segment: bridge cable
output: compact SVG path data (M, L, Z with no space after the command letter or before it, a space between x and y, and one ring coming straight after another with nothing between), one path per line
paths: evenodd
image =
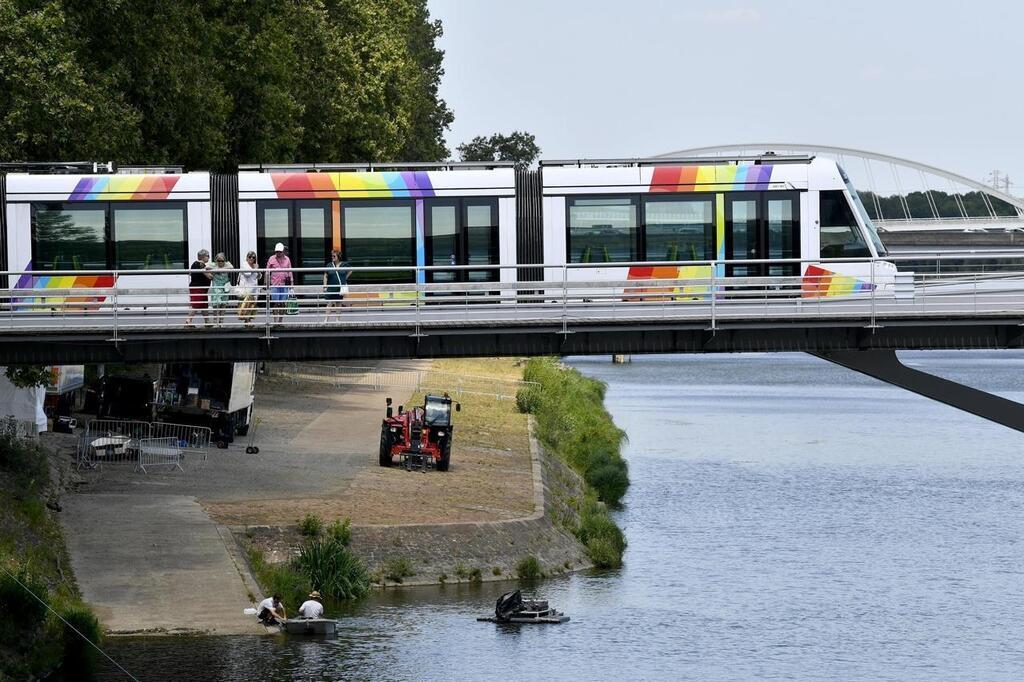
M910 212L909 207L901 181L898 174L898 170L896 164L890 161L890 167L897 190L899 198L901 204L907 221L911 221L912 217Z
M925 175L923 171L919 169L918 172L925 190L925 195L935 220L939 221L940 219L936 204L932 195L932 192Z
M864 164L874 205L876 210L876 219L880 221L884 221L884 215L882 211L881 205L873 173L870 164L870 160L866 157L861 157Z
M37 595L5 567L0 564L0 570L2 570L21 587L38 601L68 627L104 656L134 682L140 682L138 679L116 661L95 643L87 637L70 623L44 600Z
M968 220L968 216L966 210L961 194L957 190L952 180L947 178L953 198L961 214L961 216L964 220Z

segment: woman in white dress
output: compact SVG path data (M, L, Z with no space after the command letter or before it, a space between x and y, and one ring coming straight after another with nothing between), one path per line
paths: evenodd
M247 327L251 325L255 316L255 307L259 281L262 275L257 269L257 257L255 251L249 251L240 269L237 291L242 298L238 313L239 317Z

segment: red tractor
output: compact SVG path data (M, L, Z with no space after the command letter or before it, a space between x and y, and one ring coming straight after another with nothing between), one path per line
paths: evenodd
M407 412L399 405L397 416L393 415L391 398L386 399L387 409L385 418L382 422L379 456L379 466L387 467L392 465L394 457L398 457L407 470L418 468L425 470L432 466L439 471L448 471L451 457L452 429L451 419L453 402L446 393L442 396L426 395L423 407L416 406ZM461 404L454 403L455 411L461 411Z

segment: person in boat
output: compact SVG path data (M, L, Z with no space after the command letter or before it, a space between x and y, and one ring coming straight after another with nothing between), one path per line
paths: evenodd
M267 625L275 625L287 619L285 607L281 601L281 594L276 594L261 601L257 608L257 616L259 621Z
M323 606L321 602L322 596L318 591L314 591L309 594L309 598L299 608L299 613L303 618L310 619L317 619L322 617L323 613Z

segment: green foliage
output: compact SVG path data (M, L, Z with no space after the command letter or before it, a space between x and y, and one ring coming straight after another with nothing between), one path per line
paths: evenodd
M0 0L0 159L35 160L110 158L126 163L180 163L192 168L230 170L240 163L277 161L440 160L447 157L443 134L453 115L438 94L443 53L435 47L442 28L430 18L426 0L321 0L227 3L218 0L154 3L114 0L104 3L82 3L65 0Z
M22 388L47 387L52 385L52 373L49 366L27 365L29 366L9 366L5 367L5 375L8 380L17 387Z
M494 566L491 571L493 576L499 576L502 574L502 570L499 566Z
M469 575L469 570L461 563L457 563L454 569L455 576L459 579L466 579Z
M304 536L312 538L317 538L323 533L324 527L323 519L311 513L305 516L299 523L299 531Z
M294 563L295 569L308 579L313 588L319 591L327 599L336 600L360 598L369 591L370 577L363 562L336 538L309 540L303 548Z
M605 504L618 505L629 486L627 466L619 451L626 434L615 426L603 405L605 386L601 382L585 377L576 370L563 367L552 358L532 358L526 364L524 380L539 384L525 386L517 396L517 405L535 415L538 436L550 450L557 454L582 476L590 490L582 501L570 500L579 515L579 525L571 530L586 547L591 561L598 567L620 567L626 544L624 536L609 514Z
M542 567L538 558L532 555L527 555L516 564L516 574L518 578L526 580L537 579L543 577Z
M47 614L46 605L33 597L32 592L45 602L48 598L48 589L45 582L23 567L12 575L0 571L0 638L6 641L22 632L35 629L43 620Z
M606 507L597 500L593 495L589 495L583 502L579 510L580 522L575 534L587 548L588 555L596 567L603 568L616 568L622 565L622 556L626 547L626 540L621 530L610 516Z
M490 136L477 136L470 141L456 147L462 161L511 161L515 163L516 167L522 169L531 165L539 157L541 150L537 145L534 135L523 131L514 131L508 135L498 133Z
M302 603L313 588L308 577L300 572L290 563L283 563L273 564L266 561L263 552L251 546L246 549L250 565L258 581L263 588L266 594L281 594L283 603L287 609L294 610Z
M327 528L327 537L338 542L346 547L350 544L351 538L351 520L347 518L343 521L337 520L331 523Z
M15 499L27 503L23 511L32 512L34 508L42 509L42 502L36 497L49 478L49 465L45 453L34 444L18 438L16 434L16 422L9 418L3 418L0 422L0 471L12 483L11 494ZM32 515L37 522L39 513L46 514L37 510Z
M94 679L92 672L96 669L98 661L98 651L89 642L101 644L101 630L98 620L90 610L83 606L67 608L62 614L66 624L62 623L64 654L62 669L74 673L74 678L83 680ZM84 641L83 636L89 640Z
M398 558L392 558L388 560L383 568L383 576L392 582L401 583L405 577L411 577L414 573L411 562L407 558L402 557Z
M627 466L619 451L626 434L615 426L603 405L605 387L601 382L585 377L576 370L563 367L552 358L532 358L527 362L524 372L524 380L537 383L540 387L526 386L517 397L517 404L528 409L536 418L539 437L547 446L564 459L596 490L601 500L609 504L618 504L628 487L628 473Z
M470 582L482 582L482 573L481 568L475 567L470 570L468 574L468 578Z

